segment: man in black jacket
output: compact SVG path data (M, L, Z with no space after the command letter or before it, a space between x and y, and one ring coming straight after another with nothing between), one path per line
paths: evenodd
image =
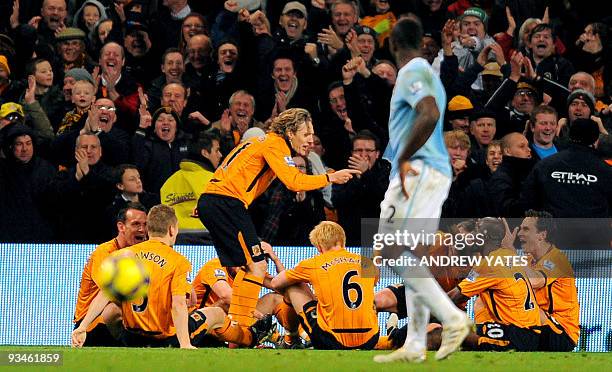
M612 209L612 169L597 156L594 149L598 140L599 132L597 124L590 119L576 119L570 128L570 146L566 149L541 161L536 165L524 184L521 199L525 205L530 208L546 210L556 217L579 217L602 218L610 217Z
M140 86L134 78L129 73L124 70L125 61L125 52L123 47L117 43L113 42L109 42L102 47L99 60L101 76L97 96L99 98L108 98L113 101L117 110L118 123L129 133L133 133L136 128L138 103L138 89Z
M148 191L159 195L160 189L163 184L172 174L180 169L180 163L187 155L188 151L187 140L178 129L180 125L180 119L177 112L168 107L161 107L153 113L152 117L148 112L142 112L139 127L132 139L132 162L139 168L144 187ZM149 127L153 127L151 133L147 133Z
M114 102L107 98L99 98L94 103L87 114L85 122L83 127L78 127L68 132L57 136L52 144L52 149L54 157L58 164L67 166L74 164L74 144L79 134L90 133L97 135L105 151L102 157L102 161L107 165L114 166L128 162L130 154L130 135L117 125L117 119L116 108Z
M6 158L0 158L0 217L0 241L9 242L50 242L54 236L51 221L51 207L49 203L52 198L48 194L48 187L56 172L51 164L37 155L32 130L21 124L11 124L0 131L0 139L2 150Z
M552 27L548 24L543 23L536 26L532 31L530 35L531 51L530 57L533 68L537 74L558 83L563 86L567 86L571 76L574 72L574 68L571 62L564 58L556 54L554 40L555 36L553 33Z
M502 147L503 159L501 164L492 176L487 185L488 192L488 196L497 216L510 217L519 217L523 215L524 210L519 202L521 187L523 183L533 166L534 162L531 157L531 151L527 140L524 135L517 133L511 133L503 137L502 142Z
M338 212L339 223L345 228L348 245L359 246L361 242L361 218L378 218L380 214L380 202L384 199L384 195L388 186L391 166L387 160L380 158L379 139L369 131L365 130L358 133L352 140L352 154L348 160L349 168L361 170L361 175L354 178L344 185L333 185L332 201Z
M102 154L102 149L99 138L93 134L82 134L77 139L75 153L77 164L66 171L60 172L52 183L53 192L57 195L57 202L61 204L60 218L57 225L60 230L59 239L64 242L79 243L96 243L107 240L109 233L105 228L105 210L112 200L114 193L114 176L112 168L100 161Z

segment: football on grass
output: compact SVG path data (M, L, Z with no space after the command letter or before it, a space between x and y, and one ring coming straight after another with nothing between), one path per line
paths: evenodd
M107 296L116 301L128 301L140 298L146 295L149 285L150 276L146 268L141 261L134 256L118 255L115 254L108 257L101 263L99 274L101 288Z

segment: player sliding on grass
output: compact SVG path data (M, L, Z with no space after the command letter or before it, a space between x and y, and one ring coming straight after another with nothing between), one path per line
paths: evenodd
M347 182L360 171L347 169L324 175L304 175L296 168L291 155L307 156L313 143L313 126L311 116L305 109L287 109L272 121L270 132L265 138L254 138L242 143L229 153L207 186L198 203L198 213L203 224L208 228L221 264L225 267L240 267L234 281L229 313L231 319L241 325L248 326L254 322L254 314L260 291L266 277L267 265L262 245L266 243L260 241L247 210L252 201L264 192L277 176L291 191L308 191L322 188L331 182L341 184Z
M443 114L446 104L446 94L441 81L428 63L420 54L420 45L422 37L422 27L419 20L409 17L401 20L394 26L390 38L390 48L400 69L391 101L391 113L389 121L389 143L383 157L392 162L392 168L389 187L381 204L381 219L378 233L388 234L403 233L433 233L437 230L442 205L447 197L452 179L452 170L443 137ZM468 333L471 325L469 318L452 303L426 267L390 266L402 278L405 285L407 314L411 319L407 327L408 335L404 346L388 355L377 355L374 360L378 362L406 361L423 362L426 357L427 335L426 331L430 313L442 322L444 330L441 346L436 355L436 359L442 359L457 350ZM405 262L415 258L410 249L417 248L391 244L382 250L383 257L389 259L399 258Z

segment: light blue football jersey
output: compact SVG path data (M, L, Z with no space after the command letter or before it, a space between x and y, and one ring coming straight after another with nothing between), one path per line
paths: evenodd
M440 114L436 127L427 141L413 156L411 160L421 159L425 165L430 166L448 176L452 178L452 169L450 164L449 155L444 142L443 132L444 114L446 106L446 94L442 82L425 59L419 57L413 59L399 70L390 105L389 132L389 142L383 156L392 163L391 179L399 174L398 161L404 151L409 136L411 132L416 115L415 107L424 98L428 96L434 97Z

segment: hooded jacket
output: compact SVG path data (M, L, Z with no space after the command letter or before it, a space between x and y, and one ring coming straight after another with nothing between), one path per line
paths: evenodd
M36 147L34 143L34 155L29 162L23 163L15 158L12 150L14 141L18 136L27 135L34 139L32 131L23 125L17 124L4 128L3 132L2 149L6 157L5 159L0 159L0 214L3 218L0 218L0 241L9 242L50 242L54 236L51 221L49 200L53 199L48 196L48 186L56 172L50 163L36 155Z
M179 228L183 233L186 230L195 231L203 231L205 228L199 218L194 214L202 189L213 178L214 168L210 162L204 163L205 159L198 161L187 159L180 161L180 169L167 179L161 188L160 193L162 203L171 207L175 210L179 224Z
M509 156L503 156L502 163L491 177L487 185L491 205L495 208L495 216L506 217L522 217L524 212L525 208L520 202L520 195L522 184L529 174L535 162L533 159L526 159Z
M144 188L149 191L159 195L161 187L168 178L175 172L179 170L181 161L186 157L188 152L187 141L183 138L181 133L177 132L175 139L171 144L166 143L153 133L149 139L142 130L137 130L132 139L132 159L135 165L139 168L142 178Z
M567 149L540 161L535 167L525 182L521 196L523 203L533 209L542 209L549 212L555 217L570 217L581 218L585 217L598 218L606 218L612 216L612 169L601 160L591 148L576 144L571 144Z
M104 5L100 2L96 0L86 0L83 4L75 13L72 22L73 27L80 27L79 21L86 5L93 5L97 7L99 11L100 17L98 22L105 21L108 17ZM91 35L92 30L82 30Z

